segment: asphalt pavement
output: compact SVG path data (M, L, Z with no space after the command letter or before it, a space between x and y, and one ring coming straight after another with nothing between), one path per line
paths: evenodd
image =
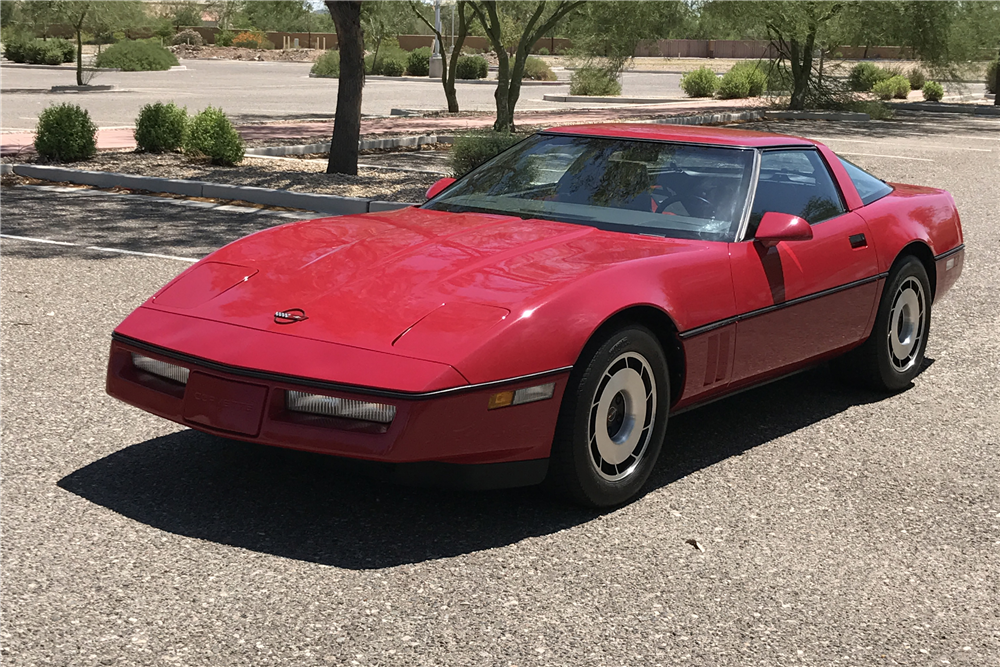
M231 207L197 207L149 198L5 188L0 193L0 295L2 346L2 659L6 665L595 665L997 665L1000 661L1000 265L1000 220L995 199L1000 153L1000 121L913 115L891 123L767 123L754 126L821 137L852 160L887 179L948 188L959 204L967 247L965 272L955 289L934 306L927 365L910 389L891 397L840 387L823 367L671 419L667 450L641 499L603 515L563 504L534 489L478 493L395 487L356 475L353 467L329 458L235 442L184 429L109 398L102 390L110 332L130 311L194 259L232 239L286 219ZM131 256L91 247L149 253Z
M156 72L101 72L93 80L93 85L113 85L117 88L111 92L52 93L50 87L75 84L75 72L69 65L61 69L32 69L26 66L3 66L2 71L3 108L0 117L4 131L34 129L39 111L50 105L68 101L86 108L100 127L131 126L142 106L148 103L172 101L194 113L210 105L220 107L237 123L296 119L333 118L336 106L338 79L309 78L311 63L186 60L181 63L187 70ZM446 100L439 80L410 78L403 80L368 76L364 88L362 112L366 114L386 115L394 108L447 110ZM673 73L625 73L624 95L641 96L684 97L679 87L680 75ZM583 104L568 105L544 100L544 94L569 94L568 72L562 70L563 85L526 85L521 88L518 110L563 110L569 107L602 106ZM458 101L463 110L495 110L495 84L456 82Z

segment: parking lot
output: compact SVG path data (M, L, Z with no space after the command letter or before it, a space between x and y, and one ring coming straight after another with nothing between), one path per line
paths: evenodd
M111 92L51 93L50 87L75 84L75 73L69 65L58 70L5 66L2 73L4 102L0 120L5 131L34 129L39 111L50 105L69 101L88 110L95 122L102 127L132 125L143 104L172 101L194 113L210 105L222 108L238 123L306 118L332 118L336 109L337 79L309 78L310 63L185 60L183 64L188 70L157 72L101 72L91 81L95 85L114 85L117 89ZM446 110L447 106L440 80L410 78L404 80L368 76L364 89L362 113L387 116L393 108ZM630 73L624 74L624 95L684 98L679 86L679 73ZM559 85L525 85L520 92L518 110L564 109L569 105L543 100L545 94L567 94L569 90L569 71L561 70L557 73L566 83ZM495 111L495 84L457 82L456 91L462 111ZM574 107L601 106L575 103Z
M934 309L926 368L909 390L888 397L841 387L824 366L671 419L666 452L640 500L603 515L562 504L533 489L478 493L395 487L357 476L352 467L328 458L225 440L188 430L117 402L103 392L110 332L127 314L194 259L244 234L288 219L234 207L193 206L139 196L69 193L19 187L2 190L2 400L3 661L9 665L594 665L1000 665L1000 246L1000 121L937 114L860 124L809 121L746 125L820 138L844 156L886 179L950 189L962 214L967 252L963 279Z

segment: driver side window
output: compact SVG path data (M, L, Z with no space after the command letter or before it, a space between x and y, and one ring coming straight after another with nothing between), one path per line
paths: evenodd
M765 212L777 212L795 215L815 224L843 214L846 210L838 190L826 165L817 151L812 149L766 151L762 154L759 179L753 202L746 238L752 239Z

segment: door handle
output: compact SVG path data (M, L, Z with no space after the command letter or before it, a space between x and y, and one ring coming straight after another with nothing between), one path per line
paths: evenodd
M860 234L851 235L849 239L851 246L854 249L862 248L867 246L866 236L862 233Z

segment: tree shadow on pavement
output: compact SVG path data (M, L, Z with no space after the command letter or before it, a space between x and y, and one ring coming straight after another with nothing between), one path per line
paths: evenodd
M599 514L555 500L536 488L475 492L401 487L362 477L352 463L330 457L227 440L189 429L124 448L59 480L59 487L135 520L169 532L283 557L352 569L375 569L448 557L506 545L531 537L551 533L590 521ZM668 433L669 451L662 457L647 487L647 493L692 473L858 405L878 400L881 395L839 387L824 367L731 398L673 418Z

